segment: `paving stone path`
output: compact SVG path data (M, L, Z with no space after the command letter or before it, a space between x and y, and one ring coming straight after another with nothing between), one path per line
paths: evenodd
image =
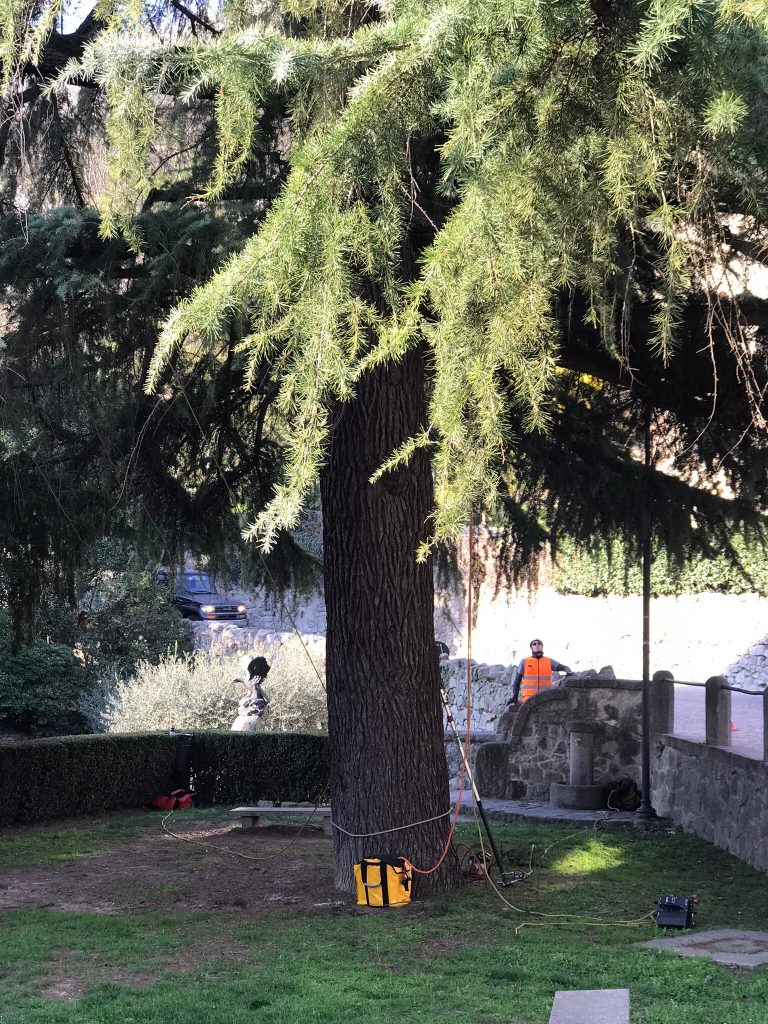
M564 823L593 823L599 821L609 824L634 824L637 818L633 812L622 812L602 810L581 810L556 808L544 802L515 800L483 799L482 804L489 818L501 821L513 821L531 819L545 822ZM459 821L474 821L472 793L464 790ZM458 792L452 791L450 795L452 807L455 809Z
M584 990L560 991L556 993L550 1017L549 1024L628 1024L629 1016L629 989L608 989L606 990Z
M745 969L753 969L768 963L768 932L760 932L731 929L719 929L700 932L686 932L682 934L649 941L643 944L648 948L666 950L683 956L707 958L720 965Z

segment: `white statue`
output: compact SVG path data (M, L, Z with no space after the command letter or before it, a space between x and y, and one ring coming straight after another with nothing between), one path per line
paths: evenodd
M248 674L247 681L238 676L233 682L245 686L247 691L238 704L238 715L231 727L231 731L253 732L257 731L261 719L264 715L269 701L261 685L266 678L270 667L265 658L261 656L244 659L244 666Z

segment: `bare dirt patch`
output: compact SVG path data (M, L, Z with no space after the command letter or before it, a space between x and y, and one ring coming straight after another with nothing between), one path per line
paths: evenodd
M98 854L0 871L0 910L30 910L47 908L67 913L116 916L156 911L176 918L208 912L204 925L191 921L184 931L183 970L204 967L210 973L217 963L253 963L259 952L236 935L233 926L271 918L269 926L274 932L286 925L274 912L285 909L303 914L326 914L354 905L351 897L342 899L333 887L332 841L318 827L267 823L247 832L229 822L198 821L178 815L168 820L165 831L160 818L128 840L119 841ZM9 972L0 987L18 985L20 990L51 1001L75 1002L96 985L108 982L139 989L153 984L159 975L178 959L179 953L149 955L153 965L147 972L126 970L95 957L70 956L65 952L24 980L24 969ZM83 830L84 820L7 829L6 835L49 837L52 844L68 827ZM94 826L106 819L93 819Z
M75 1002L98 984L110 982L135 989L148 988L156 979L151 973L144 971L134 971L98 963L91 958L81 959L64 950L57 950L56 962L46 962L40 965L40 970L31 977L20 980L18 971L12 969L6 972L0 984L0 990L8 984L17 985L19 990L28 995L59 1002Z
M86 987L82 981L66 977L59 977L57 978L49 978L45 985L40 989L39 993L40 998L66 1002L73 1002L80 998L86 990Z
M0 875L0 909L52 908L63 911L114 915L154 908L173 915L210 910L229 912L249 921L283 906L331 909L344 904L333 887L332 842L317 828L288 825L267 825L246 831L227 823L195 822L173 817L166 825L173 835L162 830L159 818L156 828L149 828L138 838L115 846L97 855L59 863L11 870Z
M426 955L445 955L462 951L463 945L459 940L442 938L443 939L430 939L426 940L422 943L422 947Z
M101 968L98 973L98 977L94 977L79 965L73 965L69 968L60 963L53 970L48 972L45 982L41 985L27 987L34 987L35 995L41 998L63 1002L75 1002L85 994L97 983L112 982L135 989L147 988L154 982L153 977L146 973Z

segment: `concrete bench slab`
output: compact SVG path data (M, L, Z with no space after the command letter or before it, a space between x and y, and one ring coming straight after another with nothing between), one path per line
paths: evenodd
M629 989L608 989L606 990L584 990L560 991L556 993L548 1024L629 1024Z
M331 808L327 806L314 807L300 806L243 806L234 808L230 812L231 816L239 818L242 829L248 830L254 828L261 817L305 817L322 823L325 835L332 835L331 814Z

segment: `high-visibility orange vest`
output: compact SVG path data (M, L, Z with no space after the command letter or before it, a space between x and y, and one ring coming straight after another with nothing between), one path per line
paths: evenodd
M541 658L529 657L525 659L522 681L522 701L524 702L532 696L551 685L552 681L552 671L551 660L543 654Z

